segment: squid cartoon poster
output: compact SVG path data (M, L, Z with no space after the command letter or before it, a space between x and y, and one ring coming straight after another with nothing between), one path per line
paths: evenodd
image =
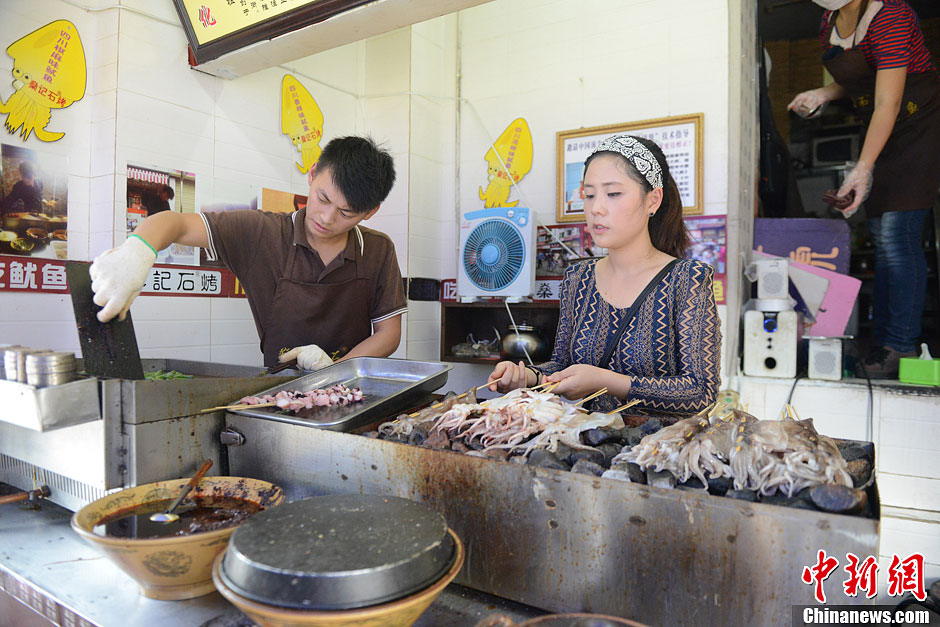
M10 134L18 133L25 143L33 132L40 141L53 142L62 138L66 133L45 129L51 120L51 110L66 108L83 97L86 85L86 63L82 43L75 25L66 20L56 20L15 41L6 48L6 52L13 60L13 81L14 93L4 102L0 99L0 115L6 115L4 126Z
M317 161L321 153L319 143L322 137L324 118L319 106L303 85L291 75L285 75L282 80L281 103L281 124L282 132L289 137L292 143L301 154L301 163L295 164L300 172L306 174Z
M508 201L513 184L519 182L531 169L533 154L533 147L531 135L527 122L522 118L517 118L506 128L486 154L488 184L485 190L480 186L479 196L484 202L484 208L501 207L515 207L519 201Z

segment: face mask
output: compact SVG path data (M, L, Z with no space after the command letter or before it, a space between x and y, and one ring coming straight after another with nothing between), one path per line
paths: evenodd
M852 0L811 0L816 4L822 7L827 10L834 11L838 10L847 5Z

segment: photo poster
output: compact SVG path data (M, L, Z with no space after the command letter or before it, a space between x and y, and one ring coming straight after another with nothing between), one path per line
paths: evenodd
M558 224L539 227L537 234L536 259L536 276L541 277L562 277L568 264L576 261L594 257L601 257L607 255L607 249L596 247L586 224Z
M126 214L126 230L128 234L134 231L143 220L150 216L163 211L175 211L179 213L196 213L196 197L195 174L181 170L169 169L128 163L127 168ZM200 254L198 248L174 243L159 252L155 263L199 266Z
M199 196L207 199L199 203L199 213L223 212L245 210L259 210L259 187L255 185L226 181L215 180L211 194L206 194ZM211 267L225 267L221 261L209 261L206 249L200 249L200 265Z
M715 299L717 304L724 304L727 284L727 215L711 215L707 216L690 216L683 218L690 235L691 244L686 253L686 258L701 261L709 264L715 269L714 284Z
M613 135L625 133L655 141L662 149L682 199L683 213L687 215L695 215L703 213L702 183L703 113L636 122L563 131L556 134L557 184L557 195L556 218L559 223L584 221L584 196L582 184L584 163L602 140Z
M264 211L279 213L290 213L305 208L307 203L307 196L298 194L265 188L261 189L261 202L259 208Z
M67 159L62 156L41 152L15 145L1 144L0 149L0 214L2 218L0 225L0 254L6 254L55 259L68 259L68 186Z

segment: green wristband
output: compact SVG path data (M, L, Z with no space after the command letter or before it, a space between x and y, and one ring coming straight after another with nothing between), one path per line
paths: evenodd
M128 237L134 237L138 239L146 245L153 252L155 256L158 256L158 252L141 236L135 233L128 235Z

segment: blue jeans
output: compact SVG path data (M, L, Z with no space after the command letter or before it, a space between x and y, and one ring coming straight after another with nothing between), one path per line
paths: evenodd
M921 320L925 297L927 266L921 242L922 227L929 209L924 210L888 212L877 218L870 219L868 223L875 247L875 275L873 317L875 345L888 347L900 352L914 352L921 334Z

